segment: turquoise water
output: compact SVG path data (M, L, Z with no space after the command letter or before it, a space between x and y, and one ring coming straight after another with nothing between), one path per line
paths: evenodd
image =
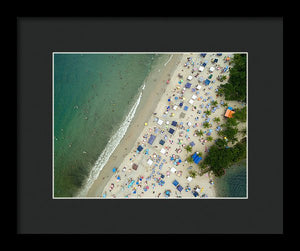
M246 197L247 195L247 191L246 166L246 160L244 160L232 166L227 169L225 175L219 178L215 177L214 180L218 197Z
M138 92L150 70L153 65L160 56L152 54L54 54L54 122L53 126L54 148L54 197L66 197L73 196L76 191L81 187L90 170L101 153L112 135L119 127L137 98Z

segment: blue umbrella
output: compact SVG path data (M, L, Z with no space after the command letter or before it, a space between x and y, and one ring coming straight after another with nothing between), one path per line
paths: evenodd
M115 172L116 172L116 168L113 168L112 171Z

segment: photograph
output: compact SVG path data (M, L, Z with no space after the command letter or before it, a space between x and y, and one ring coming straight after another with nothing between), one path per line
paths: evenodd
M78 52L58 52L52 52L52 178L52 199L248 199L248 52Z

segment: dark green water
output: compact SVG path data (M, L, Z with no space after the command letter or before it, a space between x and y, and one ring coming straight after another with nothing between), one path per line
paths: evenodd
M241 161L241 162L234 165L227 169L225 175L219 178L215 177L214 180L218 197L246 197L247 195L247 177L246 160Z
M54 54L54 125L53 129L54 145L54 197L66 197L73 196L76 191L81 187L90 170L107 144L112 135L120 126L126 115L135 102L139 91L152 66L159 56L151 54Z

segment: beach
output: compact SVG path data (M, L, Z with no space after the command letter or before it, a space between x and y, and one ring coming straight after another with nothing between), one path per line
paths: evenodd
M124 136L101 171L98 177L87 191L80 191L78 195L79 197L83 196L92 197L99 197L106 184L113 175L111 170L118 167L128 153L130 149L132 149L138 138L144 128L144 121L150 120L149 119L166 89L166 85L164 83L169 79L171 74L181 62L182 54L177 55L170 55L167 60L158 63L154 67L153 71L149 74L145 80L145 85L139 105L136 110L135 115L131 122L129 127Z
M152 71L146 79L140 102L135 112L134 116L124 136L97 177L87 189L78 194L78 197L95 198L195 198L192 192L196 191L200 195L196 198L216 198L216 192L213 175L209 173L200 176L198 165L194 163L190 164L185 160L188 156L196 152L201 152L204 158L210 146L214 144L214 140L220 137L217 133L218 128L226 119L224 115L227 107L220 105L225 99L217 95L217 88L221 84L216 78L221 74L229 77L228 66L233 54L225 54L218 56L214 53L208 53L202 58L199 53L185 53L183 54L172 54L167 61ZM242 108L244 104L237 101L225 101L232 108ZM210 110L212 106L210 102L214 100L219 101L210 116L206 116L203 111ZM203 122L208 121L212 125L208 130L203 127ZM205 134L201 137L196 135L195 131L201 129ZM184 147L192 144L192 152L188 153ZM214 139L210 143L207 139L207 133ZM191 177L189 170L197 173L196 177ZM220 122L213 122L216 117L220 118ZM239 130L246 126L239 123ZM202 69L203 61L206 65ZM209 84L204 81L209 79ZM151 136L152 142L148 143ZM239 135L239 139L243 136Z

